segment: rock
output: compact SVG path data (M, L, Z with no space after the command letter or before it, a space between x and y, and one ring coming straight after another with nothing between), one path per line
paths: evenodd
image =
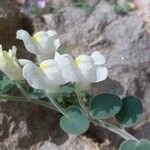
M106 27L103 35L104 40L109 41L111 44L112 46L114 43L114 48L115 46L116 50L120 50L120 49L125 51L129 49L134 41L138 40L138 38L142 35L143 31L142 26L143 26L143 22L139 17L135 16L126 16L128 17L121 18L118 20L112 23Z
M47 140L48 140L51 135L51 137L56 136L57 132L56 131L62 132L58 130L59 126L57 124L57 128L54 135L53 129L56 125L54 124L58 122L59 115L46 109L33 105L29 105L29 106L23 103L9 103L1 102L0 105L0 150L17 150L25 150L30 149L31 146L42 141ZM3 46L4 49L8 50L12 45L16 45L18 49L18 53L19 57L27 58L31 59L34 57L31 55L29 55L25 49L23 43L20 41L16 40L15 35L17 30L20 29L24 29L32 33L33 31L31 19L22 14L16 9L11 6L7 1L3 1L1 0L0 3L0 34L1 34L0 38L0 42Z
M7 148L5 149L17 150L15 149L24 150L29 149L33 146L40 143L40 146L44 141L49 140L49 136L54 142L57 140L56 136L62 134L65 138L65 134L66 138L62 139L62 141L66 140L67 136L60 128L58 124L59 115L45 108L34 105L26 105L22 103L17 103L13 102L7 103L1 103L1 110L0 112L2 117L0 117L0 127L2 127L0 133L1 133L0 140L0 150L2 146Z
M60 145L60 146L53 143L49 141L45 141L41 147L36 147L36 149L43 150L54 149L52 150L57 150L59 149L64 150L68 149L66 150L88 150L86 149L95 150L99 150L99 148L98 144L96 145L92 140L82 136L81 137L73 136L70 135L69 138L64 144Z
M147 126L147 131L143 130L143 126L148 124L149 113L148 109L149 105L149 97L150 67L150 36L143 27L144 26L144 22L141 17L140 17L133 12L125 16L117 16L113 11L111 6L104 1L100 1L97 5L92 13L88 14L81 9L77 8L68 8L61 12L50 16L51 23L48 18L48 15L44 17L45 22L49 22L42 28L51 29L51 27L56 30L57 30L62 41L63 47L67 49L67 52L72 54L75 57L80 54L84 53L88 54L95 50L98 50L106 56L107 62L107 66L109 70L109 78L105 81L92 85L93 93L94 94L101 92L112 92L118 94L122 97L126 95L135 95L141 98L144 105L145 111L144 117L142 121L140 126L135 130L130 130L134 135L139 136L141 132L145 138L149 138L149 126ZM114 134L106 131L106 137L109 137L110 141L111 142L118 146L121 141L120 137L114 138ZM100 131L96 131L91 133L91 130L89 130L88 134L93 134L97 133L104 132L101 128ZM36 30L39 30L39 28L35 26ZM104 139L104 137L99 137L100 139Z
M112 7L103 0L101 0L94 6L94 10L90 13L86 13L83 9L76 7L68 7L53 14L49 14L39 17L34 18L33 23L35 31L53 29L58 31L58 35L62 42L62 47L64 48L75 57L80 54L84 53L89 54L96 50L98 50L107 57L107 66L109 70L109 77L105 81L92 85L92 93L94 95L100 92L112 92L120 95L121 97L132 94L141 98L145 108L145 114L141 123L129 131L136 136L139 137L149 138L150 132L150 127L148 122L150 113L148 109L150 104L149 100L150 78L150 36L143 27L144 21L134 12L125 16L119 16L114 13ZM0 112L0 148L3 150L7 149L16 150L45 150L49 149L60 150L58 149L79 150L81 149L86 150L116 150L122 141L122 138L102 128L92 125L90 129L83 135L78 137L72 136L65 133L59 128L59 119L60 115L54 112L42 107L17 103L2 103ZM12 29L11 26L16 27L16 25L11 24L8 29ZM5 34L7 30L4 30L3 34ZM1 20L0 24L4 22ZM0 31L2 31L0 25Z
M135 0L133 1L137 9L136 10L137 15L141 17L145 23L145 25L144 25L147 32L150 34L150 1L148 0L143 1L141 0Z
M0 36L0 44L2 44L4 49L7 50L11 48L13 46L11 45L16 45L18 49L19 57L25 56L27 59L27 57L32 58L31 56L32 56L31 54L27 53L27 50L26 52L22 42L17 40L16 41L15 35L17 30L20 29L24 29L30 32L31 33L33 33L33 28L31 19L23 14L19 12L19 10L12 7L12 5L8 3L9 1L5 0L7 1L0 0L0 32L2 36Z

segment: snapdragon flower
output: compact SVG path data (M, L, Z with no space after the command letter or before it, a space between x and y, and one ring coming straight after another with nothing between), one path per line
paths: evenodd
M76 58L76 60L73 59L70 55L66 54L60 55L57 51L54 58L55 59L51 59L43 61L39 66L39 67L35 65L32 61L23 59L18 60L23 67L23 75L24 77L31 86L36 89L51 89L49 90L58 89L55 87L59 87L59 86L69 82L72 82L80 84L88 84L101 81L106 79L108 73L107 68L102 66L105 62L105 57L102 55L97 51L93 53L92 52L91 56L85 55L81 55Z
M57 64L58 62L59 67L62 72L62 75L66 83L69 82L73 82L78 83L82 81L83 79L83 78L74 60L69 54L65 54L61 55L57 52L55 54L54 60L56 60Z
M23 67L23 75L24 77L27 81L30 86L36 89L47 90L55 91L56 88L57 90L59 86L66 83L65 82L64 79L63 79L61 71L56 61L53 59L46 60L42 62L39 66L35 65L32 61L24 59L20 59L19 61L20 63Z
M24 79L22 73L22 69L18 62L16 58L16 52L17 50L15 46L12 46L12 49L9 50L9 52L2 50L2 45L0 45L0 71L4 72L11 80L16 81L22 80Z
M24 59L19 59L20 64L23 66L23 75L24 77L31 86L36 89L51 89L49 90L57 89L59 86L69 82L80 82L79 73L78 75L76 65L74 60L71 56L67 54L61 55L58 53L57 52L54 59L52 59L46 60L42 62L41 62L39 66L36 66L32 61Z
M105 80L107 78L108 72L107 68L102 65L104 65L106 61L104 56L97 51L94 52L90 55L92 56L85 55L81 55L76 58L76 63L79 68L80 71L83 77L83 82L86 83L90 83L99 82Z
M39 61L40 62L44 60L50 59L54 57L55 52L57 51L61 44L59 39L55 37L57 34L56 32L52 30L44 31L40 31L36 33L32 36L30 36L30 35L27 31L23 30L18 30L16 34L16 38L20 40L23 40L25 47L30 53L34 54L38 57Z

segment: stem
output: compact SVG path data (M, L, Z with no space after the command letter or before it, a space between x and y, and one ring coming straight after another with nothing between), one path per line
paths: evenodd
M85 111L88 115L89 114L89 116L92 122L95 123L96 123L102 127L115 133L119 135L125 139L127 140L132 139L136 141L138 141L136 138L123 129L122 129L111 124L101 120L93 120L92 116L91 116L86 109L85 105L83 104L82 99L78 91L79 90L74 91L76 92L78 99L79 102L81 106Z
M30 100L29 96L28 95L24 89L21 84L15 83L18 88L24 97L28 100Z
M35 99L37 100L32 100L26 101L26 98L22 97L10 96L4 95L0 95L0 100L2 98L3 99L7 99L7 101L12 101L21 102L25 102L35 104L46 107L47 108L52 109L57 111L59 111L47 102L41 100Z
M136 141L138 141L136 138L123 129L122 129L111 124L101 120L94 120L92 116L88 112L86 109L85 105L83 104L82 99L78 91L79 90L74 91L76 92L78 99L78 100L80 104L83 109L87 114L88 116L88 113L91 120L91 122L95 123L106 129L111 131L119 135L125 139L127 140L132 139Z
M136 138L123 129L121 129L111 124L101 120L96 120L95 122L92 118L92 122L97 124L104 128L109 130L119 135L125 139L127 140L132 139L136 141L138 141Z
M57 110L65 116L66 116L65 111L52 97L49 92L47 95L47 96L51 102L57 109Z
M5 99L12 101L16 101L14 100L19 101L21 101L22 98L23 102L26 100L24 97L11 96L7 95L0 95L0 99ZM1 101L2 100L0 100L0 101Z
M78 90L75 90L76 96L77 94L78 101L80 105L85 112L87 112L87 111L81 97Z

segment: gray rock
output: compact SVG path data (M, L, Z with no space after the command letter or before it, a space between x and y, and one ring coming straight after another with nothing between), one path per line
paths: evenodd
M112 92L118 94L122 97L126 95L135 95L141 98L143 102L145 108L145 112L144 117L140 125L140 127L133 131L132 131L138 138L142 133L142 137L149 138L149 126L147 126L147 131L143 130L143 126L147 125L149 113L148 109L149 107L149 90L150 86L149 82L150 78L149 74L150 74L150 35L145 31L143 27L144 23L142 19L135 14L134 13L129 15L123 16L117 16L113 11L111 6L104 1L100 1L91 14L87 14L82 10L78 8L69 8L60 13L51 16L52 24L45 25L50 29L52 28L57 30L62 41L63 47L67 49L69 53L76 57L78 55L84 53L88 54L95 50L98 50L106 56L107 61L107 65L109 69L109 78L105 81L92 85L93 93L94 94L101 92ZM109 136L112 143L119 144L116 139L116 138L120 141L118 135L117 137L113 134L109 132L106 132L106 136ZM92 135L96 133L92 131ZM40 29L35 27L38 31ZM91 130L89 130L89 135L91 132ZM99 132L103 131L102 128ZM49 22L47 19L45 22ZM45 20L47 18L44 16ZM100 137L101 139L105 137Z
M148 111L150 102L149 98L150 88L150 41L150 36L143 28L143 20L134 14L125 16L117 16L113 11L112 7L103 0L99 1L100 2L94 1L90 4L94 6L94 11L90 13L87 13L80 8L73 7L69 7L59 11L55 14L50 14L40 17L36 17L33 21L35 31L51 29L58 31L58 35L62 41L62 47L66 48L68 53L70 53L75 57L80 54L85 53L89 54L96 50L98 50L107 57L107 66L109 70L109 78L105 81L92 85L92 91L94 95L100 92L112 92L123 96L133 94L141 98L144 104L145 110L145 114L141 123L130 131L138 137L150 138L150 127L148 121L150 112ZM100 150L98 149L107 150L116 150L122 139L108 131L92 125L88 132L82 136L77 137L68 135L61 130L59 126L59 114L42 107L17 103L2 103L0 109L0 149L5 150L46 150L50 149L57 150ZM15 31L19 28L23 27L20 22L16 22L20 19L14 19L17 15L10 16L3 12L0 16L0 33L1 33L8 38L0 38L0 42L7 43L3 46L10 47L12 45L14 38ZM7 31L11 30L11 34L7 34ZM7 29L3 30L8 23ZM8 7L6 10L0 5L7 13ZM15 28L13 31L11 27ZM56 4L58 1L54 1ZM11 36L12 40L9 39Z
M27 30L31 33L33 33L33 31L32 20L28 17L21 13L20 12L18 9L13 8L11 4L7 3L9 2L9 0L3 1L4 0L0 0L0 34L1 32L0 40L0 44L2 44L4 49L7 50L11 48L13 46L11 45L16 45L18 49L19 57L25 56L26 58L28 57L32 58L32 55L27 52L24 47L22 42L16 40L15 35L17 30L19 29L23 29Z

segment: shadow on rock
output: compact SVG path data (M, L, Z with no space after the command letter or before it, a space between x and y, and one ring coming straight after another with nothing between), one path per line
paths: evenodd
M92 85L92 93L93 95L97 95L98 93L107 92L113 93L119 95L123 95L124 91L124 90L123 86L118 82L119 81L113 80L108 77L107 79L103 81Z
M59 123L60 117L61 115L55 111L44 108L40 106L29 106L28 109L28 114L27 123L28 127L31 132L31 136L30 140L32 141L32 145L34 143L38 143L42 141L44 142L45 141L49 140L53 143L57 145L59 145L64 144L68 137L67 133L64 132L60 127Z
M45 141L49 141L57 145L61 145L65 143L68 138L69 138L67 134L63 131L62 130L59 125L60 114L56 112L40 106L34 105L30 105L22 103L6 102L8 103L2 103L0 104L1 108L0 111L3 115L0 116L0 127L2 127L2 130L0 130L0 139L2 143L6 140L8 143L6 148L10 149L12 145L21 149L29 149L34 145L38 144L42 145ZM12 140L8 141L7 140L8 136Z

